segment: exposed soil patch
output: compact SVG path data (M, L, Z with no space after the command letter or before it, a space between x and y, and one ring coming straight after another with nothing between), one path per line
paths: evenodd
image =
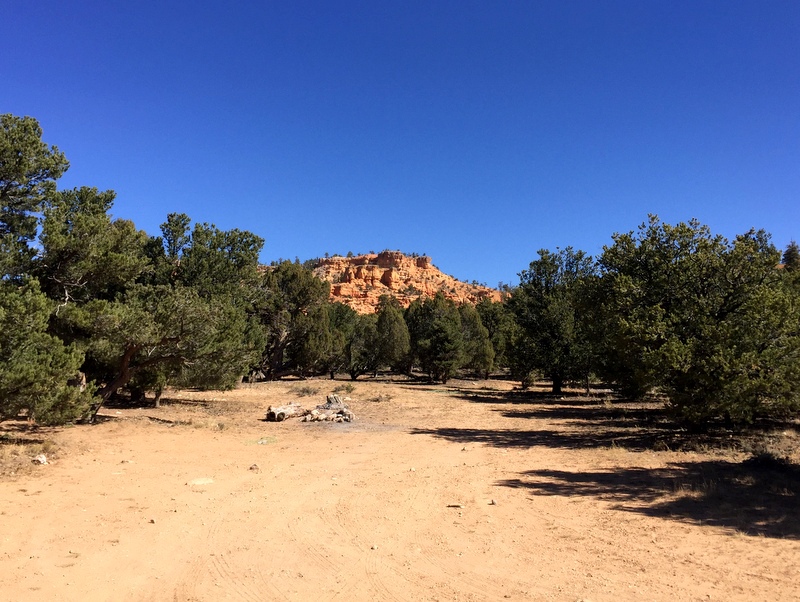
M454 381L445 386L410 381L378 382L318 381L250 384L231 392L170 391L159 408L117 406L104 409L98 425L31 430L23 423L0 424L0 592L9 600L559 600L787 600L800 598L800 471L796 431L767 433L745 442L719 432L697 439L679 431L654 406L620 403L603 394L553 396L538 390L522 393L505 381ZM267 406L295 401L313 408L336 388L357 417L355 423L263 422ZM761 446L789 459L751 454ZM44 451L50 464L34 465L30 459Z

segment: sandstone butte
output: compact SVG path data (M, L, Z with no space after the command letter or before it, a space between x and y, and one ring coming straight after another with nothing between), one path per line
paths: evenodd
M500 302L501 296L499 291L488 287L466 283L444 273L434 266L429 256L408 256L398 251L384 251L377 254L368 254L349 257L336 256L318 259L313 271L316 276L331 283L330 300L347 304L359 313L374 313L381 295L387 294L395 297L403 307L408 307L413 300L421 297L431 297L440 291L448 298L458 303L476 304L485 298Z

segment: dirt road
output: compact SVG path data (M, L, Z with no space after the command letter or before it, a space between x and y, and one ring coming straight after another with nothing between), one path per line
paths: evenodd
M594 398L511 395L511 382L456 381L452 386L357 382L352 391L342 391L358 419L352 423L262 422L267 406L290 400L313 406L342 381L263 383L224 393L173 392L163 408L106 409L101 424L30 432L33 439L52 441L51 463L1 477L0 486L0 597L7 600L141 601L290 600L296 601L439 600L592 600L800 600L800 531L796 479L766 489L758 479L758 467L742 469L741 458L730 452L654 452L611 419L638 417ZM7 443L17 426L5 423Z

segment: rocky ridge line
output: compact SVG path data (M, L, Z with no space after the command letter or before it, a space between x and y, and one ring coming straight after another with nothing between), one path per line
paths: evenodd
M377 254L368 254L349 257L336 256L318 259L313 271L316 276L331 283L330 300L347 304L359 313L374 313L381 295L387 294L396 297L403 307L407 307L415 299L421 296L431 297L440 291L448 298L458 303L468 303L475 304L486 298L496 301L500 300L500 292L488 287L466 283L444 273L434 266L429 256L409 256L397 251L384 251Z

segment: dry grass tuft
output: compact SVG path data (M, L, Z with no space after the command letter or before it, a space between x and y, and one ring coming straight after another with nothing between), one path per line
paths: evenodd
M0 478L12 478L32 473L37 467L32 460L42 453L47 457L48 462L58 457L60 448L56 443L48 439L41 440L29 435L17 435L3 432L0 436Z
M320 388L309 385L301 385L293 388L292 392L298 396L303 397L316 395L320 392Z
M342 384L337 386L333 389L333 393L342 393L351 394L355 391L355 386L351 383Z

